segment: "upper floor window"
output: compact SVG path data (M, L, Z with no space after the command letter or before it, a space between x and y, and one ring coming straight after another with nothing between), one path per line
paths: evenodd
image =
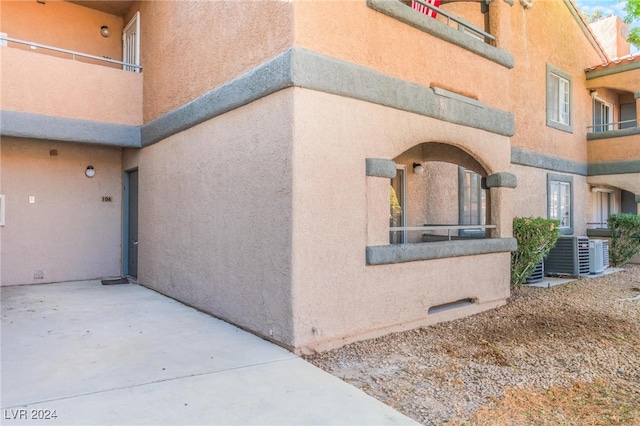
M560 221L560 230L562 234L573 234L573 224L574 220L573 215L573 177L569 176L548 174L547 178L548 188L547 192L548 212L548 218Z
M547 64L547 75L546 79L547 91L547 126L572 133L572 83L571 76Z

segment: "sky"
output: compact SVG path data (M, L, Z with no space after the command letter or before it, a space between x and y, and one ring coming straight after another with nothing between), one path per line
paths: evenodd
M580 10L583 10L590 13L596 9L600 9L603 13L604 16L608 16L612 14L616 14L622 18L624 18L625 14L624 8L626 3L625 1L617 0L574 0Z

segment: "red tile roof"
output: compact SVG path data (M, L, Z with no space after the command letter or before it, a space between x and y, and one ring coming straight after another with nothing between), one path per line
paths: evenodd
M623 57L614 59L602 64L597 65L587 68L585 72L593 71L606 68L613 67L619 65L636 62L640 62L640 53L629 55Z

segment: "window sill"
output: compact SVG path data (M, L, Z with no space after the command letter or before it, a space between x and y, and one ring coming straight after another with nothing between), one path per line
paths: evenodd
M493 46L471 37L437 20L421 14L415 11L398 1L386 0L366 0L368 7L379 12L396 19L417 29L463 48L485 58L510 69L514 68L514 57L509 53Z
M563 131L569 133L573 134L573 126L571 125L567 125L557 122L552 121L548 119L547 120L547 126L557 130Z
M367 265L379 265L401 263L424 260L428 260L485 254L516 251L517 246L517 242L515 238L491 238L488 239L448 241L428 243L406 244L399 244L379 246L370 246L366 248L366 261Z

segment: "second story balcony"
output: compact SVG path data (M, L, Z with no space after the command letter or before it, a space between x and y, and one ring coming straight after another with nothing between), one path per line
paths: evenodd
M586 69L587 89L591 90L592 102L592 110L593 123L587 128L588 154L588 163L603 163L640 161L640 55L631 55L606 64Z
M137 26L133 25L133 39L128 52L121 36L127 33L122 16L117 16L69 2L11 2L3 3L3 18L0 30L0 48L1 110L20 113L115 124L142 125L142 98L143 82L136 39L140 35Z

